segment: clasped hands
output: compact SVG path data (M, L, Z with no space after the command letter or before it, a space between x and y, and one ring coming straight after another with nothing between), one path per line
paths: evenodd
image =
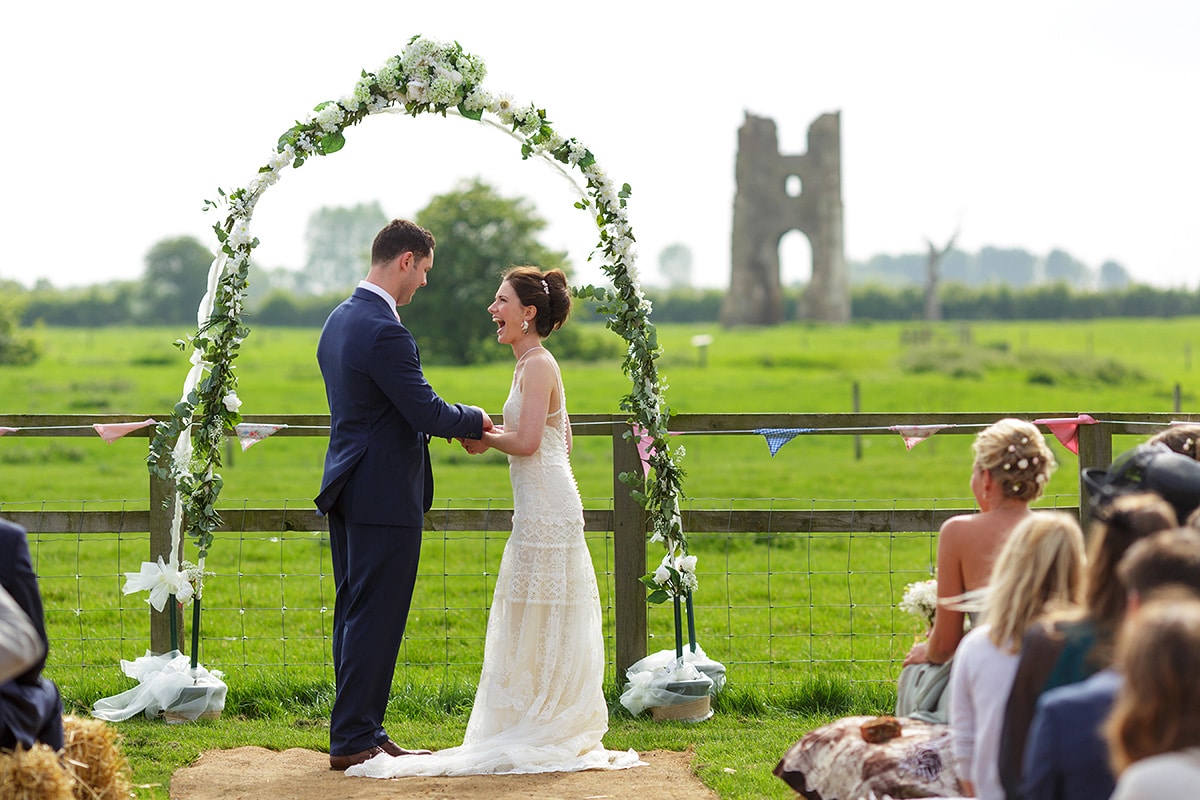
M468 453L474 455L479 455L490 448L482 439L471 439L459 437L456 439ZM481 430L485 433L503 433L503 426L496 426L492 421L489 415L481 409L483 422Z

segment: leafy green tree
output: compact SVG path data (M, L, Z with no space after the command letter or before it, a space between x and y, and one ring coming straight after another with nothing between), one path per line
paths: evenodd
M1062 283L1077 289L1088 289L1091 283L1092 276L1089 268L1066 252L1060 249L1054 249L1047 255L1044 265L1044 276L1046 281L1052 283Z
M659 257L659 270L666 282L669 289L676 289L691 286L693 260L691 251L685 244L675 243L664 248Z
M1108 291L1126 289L1132 284L1132 279L1124 267L1116 261L1106 261L1100 266L1099 275L1099 287L1101 291Z
M348 207L321 207L309 217L306 231L307 259L302 271L303 291L314 294L345 290L354 286L366 273L369 266L370 249L375 236L389 220L377 201Z
M415 221L432 232L436 240L434 265L426 285L411 304L399 309L404 321L416 335L425 360L457 364L477 363L509 355L495 344L495 327L486 310L494 297L502 272L514 265L533 265L542 269L567 268L566 254L548 249L535 238L547 225L526 198L504 198L492 187L477 178L460 184L455 190L435 197L417 216ZM572 341L569 327L553 334L560 347Z
M168 324L195 323L198 305L207 291L208 275L214 256L199 240L191 236L182 236L162 240L155 244L145 256L146 269L141 284L141 304L136 317L142 322L152 324Z
M0 365L27 365L35 362L39 354L39 346L31 333L20 328L21 311L25 300L25 294L19 284L4 281L0 283Z
M998 248L986 246L980 250L977 259L979 271L986 284L1002 284L1009 287L1022 288L1030 286L1034 283L1036 259L1034 255L1025 250L1017 248Z

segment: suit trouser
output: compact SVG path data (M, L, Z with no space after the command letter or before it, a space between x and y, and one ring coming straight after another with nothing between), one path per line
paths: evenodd
M332 649L336 688L330 727L330 755L347 755L361 752L387 740L388 736L382 725L415 583L423 531L419 528L348 523L339 505L328 513L333 573L336 587Z
M64 743L63 720L63 709L58 688L53 682L43 677L39 677L24 684L13 680L0 686L0 749L15 749L18 745L28 749L38 742L46 743L54 751L60 750Z

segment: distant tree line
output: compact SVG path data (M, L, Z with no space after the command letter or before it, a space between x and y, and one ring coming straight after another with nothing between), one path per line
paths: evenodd
M1081 291L1061 283L1020 288L1001 285L972 288L957 284L944 285L940 294L944 320L1081 319L1112 317L1170 317L1200 315L1200 292L1133 284L1117 291ZM121 282L73 289L56 289L45 284L23 292L19 286L9 286L9 297L18 303L20 324L25 327L37 324L68 327L94 327L135 324L193 324L195 311L180 303L171 314L166 307L148 305L138 282ZM283 289L268 289L253 298L244 317L251 326L320 327L330 312L347 295L344 288L310 296ZM675 323L717 323L725 289L688 287L672 289L648 287L644 292L653 305L653 321ZM923 319L924 295L920 286L890 287L874 284L852 288L852 318L856 320L905 321ZM801 288L784 289L784 318L795 320ZM431 309L441 307L430 286L420 298ZM585 304L578 311L576 321L596 319ZM486 319L472 338L477 344L485 335Z
M1200 290L1164 289L1141 285L1131 285L1123 289L1100 292L1082 291L1058 283L1019 289L1003 285L973 288L955 284L946 285L940 294L943 318L949 320L998 320L1021 319L1043 320L1124 317L1171 317L1200 315ZM852 315L854 319L891 320L923 320L924 294L920 287L889 289L877 285L852 289Z
M478 179L465 181L418 213L415 220L434 231L438 241L435 269L418 302L402 311L406 321L421 332L423 355L433 362L470 363L503 355L494 344L494 330L485 310L504 267L524 263L569 269L565 254L545 248L537 239L546 224L525 198L504 198ZM1067 319L1200 315L1200 292L1135 285L1122 265L1109 261L1094 270L1060 249L1041 257L1021 249L986 247L973 254L950 247L941 257L938 296L944 320ZM140 279L61 289L43 280L28 290L9 280L0 305L0 356L11 363L36 357L36 344L17 329L35 326L196 325L196 306L204 294L213 253L193 236L159 240L145 256L145 271ZM310 216L306 230L307 258L301 268L268 270L252 264L244 319L252 326L319 327L365 273L373 234L388 220L377 202L345 208L321 208ZM853 320L922 320L928 254L877 255L865 262L850 262ZM686 246L677 243L664 249L658 267L667 287L645 286L656 322L717 323L725 289L691 287L692 257ZM803 285L784 288L784 319L795 320ZM585 347L568 326L556 336L564 348ZM588 304L581 304L574 318L583 322L599 320Z
M1110 260L1093 269L1063 250L1056 248L1043 257L1020 248L1001 248L985 246L976 254L952 248L942 256L939 264L940 280L945 284L955 283L973 289L1003 284L1019 290L1039 285L1063 284L1077 290L1107 292L1126 288L1134 282L1126 269L1118 262ZM880 254L866 261L849 263L850 281L853 286L876 284L894 288L925 285L927 277L928 253L910 253L897 255Z
M1164 289L1141 285L1131 285L1124 289L1101 292L1075 290L1063 284L1043 285L1021 289L1005 286L973 288L950 283L940 293L944 320L1081 319L1116 317L1171 317L1200 315L1200 290ZM924 294L921 287L890 288L877 285L854 287L851 292L852 320L902 321L922 320L924 316ZM716 289L667 290L650 288L644 291L653 305L653 320L657 322L718 322L719 308L726 290ZM796 320L800 288L789 288L784 291L785 319Z

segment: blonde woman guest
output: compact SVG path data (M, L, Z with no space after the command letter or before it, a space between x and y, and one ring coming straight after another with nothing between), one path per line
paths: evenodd
M1057 463L1039 430L1029 422L1013 419L1002 419L979 433L973 444L974 459L970 487L980 509L978 513L955 516L944 523L939 532L937 556L938 601L979 589L987 585L994 561L1015 526L1030 514L1029 504L1040 497ZM951 609L940 602L928 640L914 644L904 661L904 666L926 662L943 663L951 659L964 633L964 612Z
M1117 575L1117 565L1132 545L1158 531L1176 527L1174 508L1159 496L1149 493L1120 495L1096 510L1090 528L1082 607L1058 618L1042 620L1027 631L1021 647L1021 656L1008 698L1001 740L1000 759L1001 778L1010 798L1020 798L1024 772L1023 762L1028 735L1039 697L1048 690L1082 681L1111 664L1115 634L1126 614L1127 594Z
M1030 513L1029 504L1040 496L1057 464L1041 433L1030 423L1006 417L980 432L973 443L974 458L970 486L979 508L978 513L955 516L945 522L939 531L937 557L937 594L939 602L927 641L917 642L907 654L897 687L896 715L945 724L948 718L946 689L952 656L963 636L966 615L962 609L945 605L944 600L979 590L987 584L996 557L1014 527Z
M1200 784L1200 648L1200 600L1174 598L1150 601L1140 609L1133 623L1123 627L1118 646L1116 666L1125 678L1104 731L1118 784L1111 800L1193 800Z
M999 739L1008 690L1016 670L1023 633L1036 619L1049 612L1069 608L1082 598L1084 541L1077 519L1062 512L1033 512L1015 528L998 557L984 602L983 623L967 633L958 647L948 689L950 696L950 721L956 771L965 794L991 800L1001 800L1006 796L998 774Z

